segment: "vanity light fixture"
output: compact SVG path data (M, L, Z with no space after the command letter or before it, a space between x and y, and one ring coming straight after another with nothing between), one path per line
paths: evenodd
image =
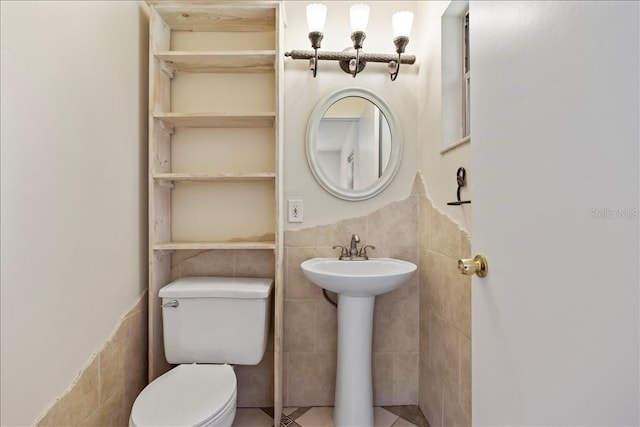
M388 68L391 80L395 81L399 72L400 64L414 64L416 60L415 55L404 55L405 49L409 41L409 35L413 20L413 13L408 11L396 12L392 18L395 50L397 55L389 54L366 53L362 52L363 43L366 37L366 30L369 18L369 5L359 4L352 5L350 9L351 39L354 47L348 47L341 52L329 51L319 51L323 37L323 31L326 20L327 6L320 4L315 3L307 5L307 21L309 32L309 38L313 51L293 50L284 54L293 59L309 59L309 67L315 79L317 72L319 60L332 60L339 61L340 68L354 77L365 68L367 62L377 62L388 63Z

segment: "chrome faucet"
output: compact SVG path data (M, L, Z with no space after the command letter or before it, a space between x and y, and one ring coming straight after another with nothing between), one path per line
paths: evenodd
M357 244L360 243L360 237L356 234L352 234L351 238L350 247L350 255L351 257L356 256L358 256L358 253Z
M375 246L371 245L363 245L359 250L357 245L361 241L359 236L357 234L353 234L351 238L350 247L348 250L346 246L338 245L334 245L332 249L340 248L341 252L338 260L358 261L365 260L369 260L366 250L368 248L375 249Z

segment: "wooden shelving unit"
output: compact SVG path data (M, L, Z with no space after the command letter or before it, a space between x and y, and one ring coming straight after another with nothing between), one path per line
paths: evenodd
M149 140L149 376L151 381L169 369L163 351L161 310L158 291L178 274L172 269L184 259L205 252L243 251L242 259L251 259L252 251L271 251L274 259L274 346L273 387L275 418L279 420L282 407L282 356L283 252L280 166L282 162L282 92L283 56L280 48L283 44L281 4L276 1L182 1L146 0L150 7ZM257 156L243 165L244 159L255 154L243 150L249 141L263 154L273 152L274 158L263 161ZM247 98L247 85L260 85L254 100L234 96L234 87ZM171 169L175 150L197 150L182 152L179 170ZM244 233L242 221L252 223L253 229ZM243 265L235 265L235 275L242 276ZM206 162L206 156L213 156L215 161ZM223 127L233 131L219 133ZM221 156L231 156L228 163ZM193 167L193 159L197 159L197 166ZM247 132L234 131L247 128ZM196 215L192 222L188 216Z

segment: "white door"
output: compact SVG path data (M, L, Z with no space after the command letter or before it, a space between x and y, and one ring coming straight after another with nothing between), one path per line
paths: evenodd
M490 268L486 279L474 277L472 286L473 344L473 424L490 426L597 425L639 425L639 172L639 3L634 1L470 2L473 216L473 253L485 255Z

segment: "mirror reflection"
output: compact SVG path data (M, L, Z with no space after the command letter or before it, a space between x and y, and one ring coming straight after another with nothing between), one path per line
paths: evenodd
M325 177L334 185L350 190L358 190L366 188L375 183L383 174L388 165L391 154L391 131L387 119L378 106L367 99L356 96L349 96L340 99L331 105L326 111L319 123L316 139L316 154L318 163Z

